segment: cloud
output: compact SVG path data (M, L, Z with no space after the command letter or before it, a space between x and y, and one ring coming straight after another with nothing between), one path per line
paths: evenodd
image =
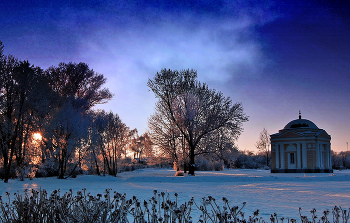
M224 82L235 75L239 75L242 69L248 73L255 74L260 67L263 56L262 49L252 33L247 33L246 29L252 29L251 21L246 18L241 19L232 20L209 19L201 21L193 29L192 24L188 24L188 19L172 23L144 25L138 21L134 21L131 26L125 29L121 30L112 26L100 30L97 26L95 31L90 36L83 38L81 46L81 56L89 60L102 60L110 66L115 66L115 71L122 70L126 68L134 70L141 69L134 75L149 75L142 73L152 71L152 75L161 68L180 69L193 68L201 71L208 81L215 79Z
M124 119L128 119L127 125L138 127L141 132L146 124L147 119L153 111L155 100L153 94L148 91L146 84L148 79L154 77L155 73L163 68L178 70L192 68L197 70L199 80L215 87L227 85L229 81L237 77L242 78L259 78L260 71L265 65L265 60L262 48L255 35L255 26L261 22L245 13L239 13L239 16L223 16L210 13L198 14L198 11L187 10L172 12L157 10L157 17L153 14L145 18L129 14L125 11L122 18L119 14L115 21L107 25L105 21L113 21L113 17L104 17L102 21L96 20L88 35L82 36L79 48L79 58L90 65L96 71L104 74L107 78L107 86L115 95L115 99L105 106L110 108L117 113ZM155 8L147 8L149 12ZM117 25L122 21L124 21L121 25ZM140 13L144 15L145 11ZM143 19L147 20L146 24Z

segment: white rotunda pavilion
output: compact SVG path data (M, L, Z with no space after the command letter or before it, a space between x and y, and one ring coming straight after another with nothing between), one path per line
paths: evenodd
M331 136L324 130L319 128L311 121L306 119L302 119L299 112L299 118L290 122L281 130L277 133L271 135L271 173L290 173L297 172L314 173L318 172L327 173L332 173L331 152L331 142L330 144Z

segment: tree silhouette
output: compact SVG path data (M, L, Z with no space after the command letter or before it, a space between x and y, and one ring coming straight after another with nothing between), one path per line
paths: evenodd
M156 115L160 116L165 122L169 122L169 127L176 129L185 140L189 148L189 157L190 161L189 174L194 175L195 167L195 156L199 154L199 146L202 140L214 132L224 129L229 133L232 138L237 138L243 130L242 127L243 122L248 121L248 117L244 113L241 103L235 103L234 105L229 97L224 97L222 93L211 89L204 83L200 83L197 79L197 72L193 70L171 71L173 70L162 69L161 72L157 72L153 80L149 79L147 85L154 92L155 97L159 99L156 105ZM165 127L163 130L166 131Z
M269 166L269 162L270 144L270 136L266 129L264 128L260 134L259 138L255 145L256 145L256 148L260 151L266 153L266 165Z

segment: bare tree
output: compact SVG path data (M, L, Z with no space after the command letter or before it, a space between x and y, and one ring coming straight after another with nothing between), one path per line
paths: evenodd
M52 132L47 132L47 138L52 140L52 154L56 154L59 164L59 178L63 179L67 169L66 167L69 160L73 161L71 156L75 155L75 149L80 146L82 138L88 136L88 125L83 122L87 110L97 104L106 103L112 96L108 89L102 87L106 80L102 74L99 74L90 69L87 64L83 63L75 64L77 63L61 63L56 67L52 66L44 72L45 76L49 81L49 85L56 94L59 96L52 106L54 108L51 117L53 121L48 123ZM85 127L82 127L83 123Z
M104 110L100 111L95 111L91 110L89 114L91 118L89 131L88 144L88 152L90 156L90 160L86 160L87 163L93 164L95 165L95 169L97 174L100 175L100 167L104 161L104 156L102 155L104 151L105 141L106 138L105 135L108 124L108 119L107 115Z
M83 63L62 63L57 67L51 67L45 71L37 67L30 65L28 61L19 61L12 56L3 56L3 46L0 40L0 142L1 162L3 166L5 182L9 179L12 166L17 166L20 170L31 161L33 150L38 157L37 150L30 145L34 133L43 135L42 145L41 158L42 163L49 159L57 161L57 169L60 173L58 178L63 178L67 165L74 162L79 165L83 154L82 144L87 142L86 138L87 134L89 118L86 117L86 112L95 105L107 102L112 96L108 89L102 87L106 80L103 75L95 72Z
M110 175L116 176L118 172L118 159L120 159L122 154L125 153L124 151L130 140L130 131L129 127L127 127L125 123L123 123L119 116L111 112L107 115L108 119L108 123L107 128L105 132L106 144L105 152L103 153L105 156L106 166L108 169Z
M270 144L270 136L266 129L264 128L260 134L259 138L255 145L258 150L266 154L266 165L269 166L269 162Z
M51 142L52 149L52 153L54 157L58 162L59 166L59 174L58 179L64 179L68 169L70 170L68 176L72 174L75 169L79 164L80 160L76 158L76 150L81 147L83 142L88 136L88 132L89 120L85 113L80 110L75 108L71 101L67 101L67 102L53 112L53 117L48 124L47 129L48 135L46 136Z
M189 148L189 157L190 161L189 174L194 175L195 167L195 158L201 142L204 138L218 130L225 129L229 133L231 137L236 139L242 131L242 124L249 119L244 113L241 103L233 104L229 97L224 97L222 93L208 88L207 84L197 81L197 72L193 70L174 71L163 69L156 74L154 79L149 79L147 85L154 92L155 97L159 99L156 106L156 111L171 124L171 128L175 128L185 140Z
M148 126L150 130L150 134L152 138L153 143L157 146L162 153L163 156L170 158L171 162L177 165L181 157L180 153L182 152L183 148L183 138L180 131L178 129L173 123L170 115L165 111L167 110L162 109L161 103L157 103L156 106L155 112L148 120Z
M83 108L86 110L92 107L97 104L102 104L108 102L113 96L111 92L106 88L102 88L102 85L106 83L106 78L101 74L97 73L88 67L88 65L84 63L67 63L61 63L56 67L52 66L45 71L45 75L49 81L49 84L53 90L59 94L63 98L73 98L77 99L75 102L76 106Z
M116 176L118 172L118 160L120 160L123 154L126 154L126 149L130 142L134 132L134 130L130 130L122 121L118 115L111 112L107 113L103 110L99 111L90 111L93 120L91 124L90 137L90 148L89 150L91 154L96 167L96 171L99 175L100 171L99 163L103 163L104 173L107 172L109 175ZM97 159L98 155L100 155L100 159Z
M217 156L220 160L224 161L225 166L233 166L235 159L239 156L239 152L236 145L235 144L235 139L231 137L230 133L224 129L220 129L210 134L203 140L202 141L200 146L201 150L197 153L204 154L213 155Z
M50 93L45 92L44 89L48 89L42 79L42 70L31 65L30 65L28 61L19 61L12 56L2 56L2 45L0 42L0 149L3 158L4 178L4 182L8 182L10 175L13 161L16 161L16 166L23 166L26 155L27 141L29 137L37 127L40 109L45 110L44 108L49 106L44 104L45 100ZM43 102L40 102L40 98L42 98Z
M138 158L140 160L137 162L141 163L142 161L142 156L148 156L148 157L152 155L152 144L153 144L147 132L139 136L135 135L136 137L131 140L131 148L134 153L134 158Z

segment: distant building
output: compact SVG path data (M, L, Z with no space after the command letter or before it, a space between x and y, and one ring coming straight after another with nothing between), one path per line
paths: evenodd
M312 121L301 118L301 114L299 112L299 118L290 122L282 129L277 133L271 135L271 173L291 173L296 172L317 173L315 172L329 173L333 172L331 160L331 142L330 144L331 136L326 131L317 127Z

